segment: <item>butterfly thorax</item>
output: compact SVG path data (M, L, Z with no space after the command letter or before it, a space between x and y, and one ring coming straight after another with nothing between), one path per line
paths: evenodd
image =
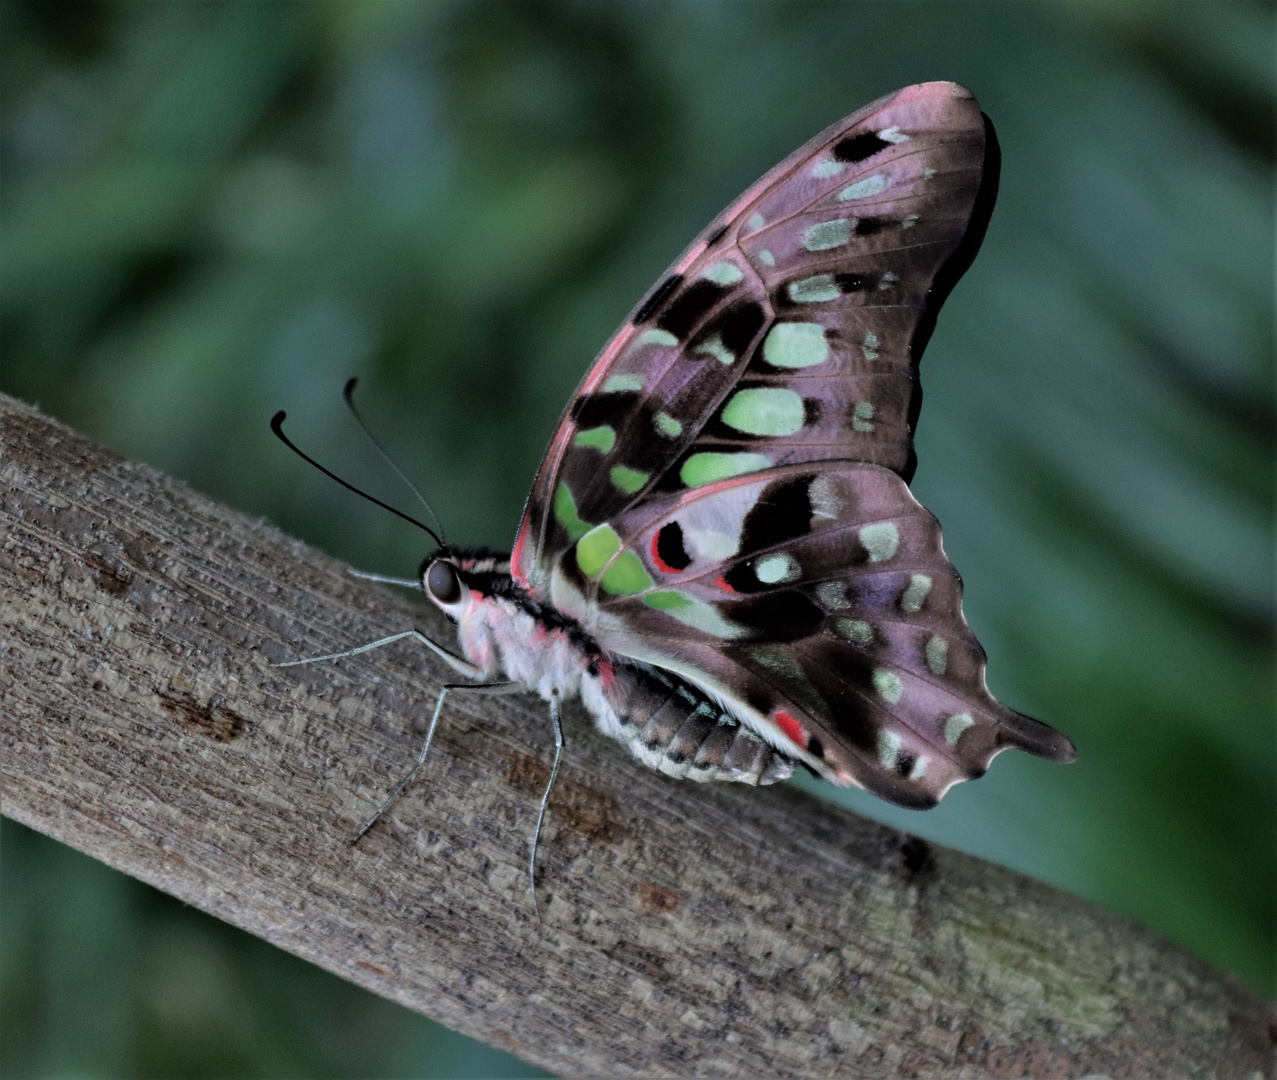
M609 666L597 643L578 624L539 602L511 577L509 556L490 552L444 549L422 566L424 592L457 626L461 651L487 681L504 677L528 687L546 699L570 697L579 693L582 676L604 677Z
M768 745L696 687L676 675L606 652L580 624L536 598L511 575L509 556L484 551L466 552L448 549L437 554L421 568L425 594L457 624L460 650L484 680L506 679L521 684L548 701L580 697L601 732L625 744L644 764L673 776L702 780L729 780L755 784L769 784L793 774L794 762Z

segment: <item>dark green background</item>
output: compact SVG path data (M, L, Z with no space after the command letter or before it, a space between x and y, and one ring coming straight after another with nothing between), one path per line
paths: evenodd
M149 3L61 2L0 7L3 258L0 264L1 386L104 442L370 570L410 575L425 550L422 536L313 473L269 436L270 413L287 407L294 437L384 498L410 502L362 441L339 402L344 378L360 374L365 412L430 494L454 540L508 547L541 450L571 390L604 340L682 246L746 185L825 124L910 82L946 78L971 86L998 128L1003 150L1002 194L982 254L945 309L926 357L916 493L944 521L946 548L967 581L967 616L990 654L993 691L1074 738L1080 761L1065 769L1015 754L923 816L811 783L822 796L1025 871L1127 915L1271 994L1274 988L1274 761L1272 735L1272 7L1253 3ZM20 827L4 823L0 1071L7 1076L471 1076L536 1072L357 990Z

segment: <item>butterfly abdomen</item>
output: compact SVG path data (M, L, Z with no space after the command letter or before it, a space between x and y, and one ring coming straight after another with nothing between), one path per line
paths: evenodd
M790 777L796 763L769 745L690 684L669 673L623 662L610 667L610 679L600 684L597 698L587 677L581 693L602 731L624 744L644 765L670 776L701 781L732 781L764 786Z

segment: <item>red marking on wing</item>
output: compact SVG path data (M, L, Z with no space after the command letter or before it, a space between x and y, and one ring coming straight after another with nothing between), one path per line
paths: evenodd
M528 584L526 570L523 565L531 524L527 517L521 522L519 532L510 557L511 575L517 582L526 588Z
M792 716L784 710L779 710L774 714L773 719L787 737L800 747L806 750L809 740L809 734L803 726Z
M721 589L728 592L735 593L736 591L725 579L724 575L719 575L713 582Z
M658 548L660 537L660 531L659 529L653 534L651 546L651 556L657 568L664 573L671 574L681 573L682 571L670 566L661 558Z
M614 692L616 684L615 668L611 662L600 657L596 661L600 685L605 695L610 695Z

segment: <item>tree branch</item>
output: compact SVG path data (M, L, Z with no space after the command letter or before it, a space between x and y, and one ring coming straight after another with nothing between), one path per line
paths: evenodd
M338 562L98 446L10 399L0 399L0 579L3 583L3 812L363 986L548 1069L572 1075L730 1074L1244 1076L1273 1070L1272 1007L1245 986L1118 917L994 865L920 842L784 787L758 790L674 782L644 769L569 711L569 755L551 803L541 856L541 925L526 892L527 839L552 748L544 707L532 697L451 699L431 757L405 796L356 847L348 839L416 753L440 684L450 673L408 642L339 663L279 670L270 663L342 648L414 625L446 641L447 629L422 603L348 577Z

